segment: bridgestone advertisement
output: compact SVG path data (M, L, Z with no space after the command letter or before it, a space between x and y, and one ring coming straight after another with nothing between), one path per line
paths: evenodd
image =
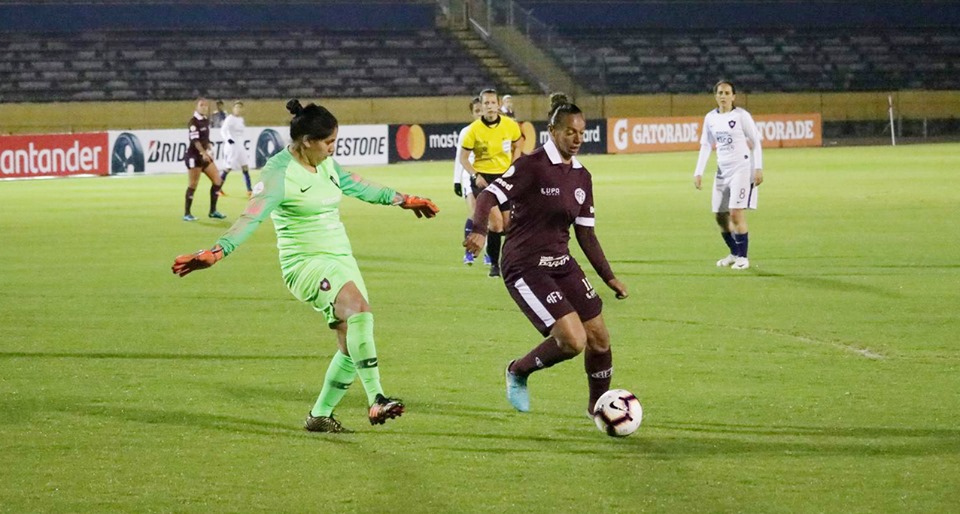
M468 124L432 124L390 125L389 130L390 151L389 162L454 160L458 153L457 142L460 131ZM607 129L606 120L588 120L583 143L580 154L607 153L606 135ZM521 130L524 136L523 150L527 154L545 143L549 137L546 122L521 122Z
M187 173L184 158L189 142L186 128L180 129L109 131L109 172L113 174L134 173ZM339 127L335 159L345 166L387 163L387 125L345 125ZM283 149L289 142L289 127L246 127L243 148L248 152L248 161L254 169L262 168L268 159ZM219 168L223 168L226 148L218 129L211 129L212 152Z

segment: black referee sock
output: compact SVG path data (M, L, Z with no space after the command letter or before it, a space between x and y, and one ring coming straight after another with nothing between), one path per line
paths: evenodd
M189 215L191 213L191 209L195 191L197 189L188 187L185 194L185 215Z
M210 213L217 211L217 202L219 197L219 193L222 186L212 185L210 191Z
M499 266L501 246L502 233L489 231L487 239L486 248L487 253L490 257L492 265Z

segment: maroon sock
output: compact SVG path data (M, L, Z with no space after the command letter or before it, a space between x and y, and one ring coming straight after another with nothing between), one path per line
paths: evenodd
M600 353L587 348L585 352L584 365L588 380L589 392L589 402L588 409L592 410L597 401L603 393L609 390L613 371L612 360L612 350Z
M548 337L546 340L532 350L526 355L515 361L511 367L510 371L519 376L524 377L540 369L548 368L558 363L575 357L576 353L570 354L564 353L556 340L552 337Z
M187 187L185 195L185 214L188 215L191 213L191 209L195 190L195 188Z

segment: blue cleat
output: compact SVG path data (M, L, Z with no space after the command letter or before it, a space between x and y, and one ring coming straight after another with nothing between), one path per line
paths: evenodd
M515 361L511 361L507 366L505 370L506 386L506 395L509 402L518 412L529 412L530 408L530 404L526 377L520 377L509 371L510 368Z
M185 214L183 217L183 221L192 222L192 221L196 221L196 217L195 217L191 214Z
M473 254L468 251L464 253L463 263L468 266L472 266L474 262L474 258Z
M485 254L484 255L484 265L489 266L492 264L492 261L489 255Z

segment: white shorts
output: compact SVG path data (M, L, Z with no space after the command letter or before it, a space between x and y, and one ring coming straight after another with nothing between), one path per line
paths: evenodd
M469 174L466 170L462 170L460 178L460 182L462 190L462 196L472 195L473 194L471 182L471 178Z
M725 177L720 176L719 170L714 182L714 187L712 199L712 209L713 213L728 212L732 209L757 209L757 203L758 189L753 184L753 178L752 167L749 161L745 161Z
M241 144L226 144L225 168L232 170L240 169L243 167L249 167L247 153Z

